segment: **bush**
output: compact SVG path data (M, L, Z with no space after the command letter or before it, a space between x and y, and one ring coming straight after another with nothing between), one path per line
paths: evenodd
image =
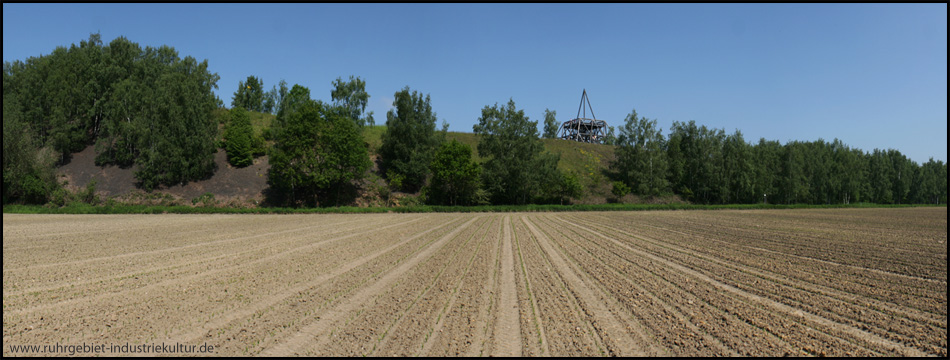
M630 187L624 183L619 181L614 181L613 184L612 193L618 201L630 192Z
M249 113L243 108L237 107L231 110L231 118L227 125L224 135L225 149L227 153L229 163L236 167L244 167L252 164L256 138L253 134L253 129L250 122ZM257 146L262 148L262 145Z
M443 143L429 166L432 172L430 183L424 190L430 204L445 205L471 205L476 202L475 195L480 188L479 177L482 169L472 158L472 151L470 147L453 139L450 143Z
M288 202L295 207L301 203L312 205L337 205L355 199L354 183L360 180L371 165L367 150L357 126L352 120L345 116L342 109L327 106L321 102L310 100L308 94L295 109L287 111L286 116L278 116L275 142L270 151L270 168L268 172L268 181L273 191L273 202Z
M192 199L192 204L195 205L205 207L217 205L217 201L215 199L215 194L207 192L200 196Z

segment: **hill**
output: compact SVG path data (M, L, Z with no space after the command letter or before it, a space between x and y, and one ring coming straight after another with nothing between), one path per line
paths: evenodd
M57 169L60 178L68 183L67 187L73 189L82 188L95 179L97 193L104 198L116 197L123 201L143 203L172 204L187 204L207 193L211 193L218 204L244 204L253 206L259 204L267 187L266 174L269 167L267 156L256 157L253 165L243 168L235 168L227 163L225 152L219 148L215 156L215 174L209 178L170 187L161 187L150 194L136 188L132 168L122 168L114 166L96 166L94 162L95 155L94 148L90 146L75 154L71 161ZM559 169L577 174L585 190L582 198L575 199L575 203L588 204L605 203L611 190L605 172L613 158L614 146L580 143L556 139L541 139L547 151L560 155ZM363 136L368 145L371 159L375 161L385 125L364 127ZM446 135L447 140L454 139L471 147L478 162L485 161L477 153L478 134L449 131ZM264 113L249 112L254 133L260 136L270 125L276 116ZM374 166L366 184L377 184L369 188L374 188L384 184ZM360 204L377 203L363 199ZM223 121L218 126L223 133ZM223 114L219 112L215 115L220 119Z
M577 175L584 187L585 193L581 199L576 199L576 203L605 203L610 191L610 185L606 178L606 171L614 157L615 146L576 142L558 139L541 139L546 151L560 155L558 168L563 171L572 172ZM446 135L447 140L454 139L471 147L476 160L483 163L484 159L478 154L477 147L479 135L473 133L455 132L449 131ZM378 126L368 127L364 131L364 138L369 145L371 155L375 155L381 143L381 137L386 128L383 124Z

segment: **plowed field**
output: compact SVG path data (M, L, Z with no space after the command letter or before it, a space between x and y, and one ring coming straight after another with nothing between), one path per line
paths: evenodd
M431 356L809 356L947 356L947 213L946 208L906 208L898 209L845 209L465 214L238 215L3 215L3 355L63 355L63 351L23 351L22 346L103 344L103 354L190 355L186 352L108 351L114 345L182 344L186 346L213 345L212 355Z

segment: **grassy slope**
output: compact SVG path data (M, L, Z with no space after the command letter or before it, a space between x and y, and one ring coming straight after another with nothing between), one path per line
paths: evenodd
M261 136L264 128L269 127L276 117L277 116L267 113L261 113L253 111L248 111L251 124L255 135L257 136ZM218 126L219 130L217 140L220 141L224 135L225 125L222 121L224 119L228 119L229 110L226 109L222 110L218 109L214 115L219 122Z
M577 175L585 189L585 197L596 202L603 202L602 197L608 197L610 190L609 182L604 173L609 166L609 162L613 160L615 146L573 142L559 139L541 139L547 151L560 155L560 160L557 167L563 171L573 172ZM471 147L476 158L480 162L485 160L478 155L477 149L478 137L475 133L448 132L446 139L450 140L454 139ZM367 127L364 131L364 139L369 145L371 153L374 153L381 143L381 136L386 126L380 125L372 127Z

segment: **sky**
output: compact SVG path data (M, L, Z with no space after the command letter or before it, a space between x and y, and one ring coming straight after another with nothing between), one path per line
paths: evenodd
M220 75L216 93L228 107L239 83L252 74L263 80L265 91L282 80L310 88L312 98L329 102L332 80L353 75L364 79L376 124L384 124L395 93L406 87L429 95L440 126L446 120L451 131L472 132L484 106L505 105L509 99L543 130L544 109L556 110L558 122L577 117L582 91L586 89L595 117L619 129L634 108L640 116L656 120L666 136L674 121L695 123L733 133L740 130L747 142L755 144L762 138L784 142L840 139L846 145L866 151L894 148L920 164L931 158L947 162L947 4L11 4L3 3L3 61L8 62L49 54L58 46L77 44L97 31L105 44L122 35L143 47L172 46L180 55L208 61L210 70Z

